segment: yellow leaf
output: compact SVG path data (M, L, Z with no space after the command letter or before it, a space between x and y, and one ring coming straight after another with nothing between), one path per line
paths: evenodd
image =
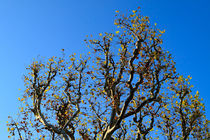
M53 96L57 99L59 99L59 96L55 95Z
M136 13L136 10L132 10L133 13Z
M159 32L163 34L164 32L165 34L165 29L162 31Z
M183 80L183 76L179 76L178 81L178 83L181 83Z
M193 103L190 107L191 109L195 107L194 106Z
M74 61L75 61L75 58L72 58L69 60Z
M135 108L137 106L136 102L137 101L133 100L134 106Z
M116 34L120 33L118 32L120 31L116 31Z
M49 61L53 61L53 59L49 59Z
M117 10L114 12L119 13L119 11Z

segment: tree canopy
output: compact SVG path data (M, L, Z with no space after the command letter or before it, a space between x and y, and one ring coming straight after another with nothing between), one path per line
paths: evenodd
M89 140L100 139L105 140L120 139L159 139L164 137L170 140L175 139L181 139L186 140L191 138L200 139L205 139L209 138L208 125L208 121L205 117L205 108L201 98L199 96L199 92L194 90L190 82L191 76L185 77L176 72L175 63L170 53L162 48L163 41L161 37L165 30L158 29L156 25L151 23L148 17L141 14L140 9L132 11L130 15L121 14L116 10L116 18L114 23L117 27L116 31L112 33L100 33L96 40L91 36L85 40L90 51L87 55L76 56L76 53L67 57L64 50L62 50L63 55L59 57L54 56L47 60L43 58L39 58L32 63L27 69L29 73L24 75L25 89L23 96L19 98L21 105L17 120L10 116L8 124L9 138L13 136L22 139L33 139L37 137L39 139L58 139L71 140L78 139Z

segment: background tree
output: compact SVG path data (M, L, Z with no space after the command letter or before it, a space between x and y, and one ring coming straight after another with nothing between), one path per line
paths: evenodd
M165 101L163 108L161 108L162 112L160 115L161 116L159 120L158 121L158 126L161 130L163 135L166 135L168 139L183 139L185 140L190 138L191 139L195 138L196 139L207 139L208 137L208 123L205 117L205 110L204 105L201 100L204 100L199 98L199 93L197 90L196 94L192 94L193 91L194 93L193 86L189 84L191 83L189 82L191 78L189 75L186 79L182 76L179 76L176 80L174 84L170 85L170 91L172 92L169 92L170 96L165 96L168 98L165 98L164 103Z
M14 125L13 121L8 124L10 134L14 135L16 130L21 139L21 132L25 131L25 138L29 139L38 133L42 139L57 139L62 138L66 140L79 138L84 139L101 139L105 140L116 139L152 139L161 137L154 131L162 131L163 135L171 139L175 137L186 139L190 137L200 138L208 137L208 132L207 123L204 114L203 106L197 94L192 99L191 89L182 81L186 80L177 76L176 71L175 64L170 54L162 48L162 41L161 36L165 31L159 30L156 26L151 24L149 18L141 15L140 10L133 10L131 15L121 15L117 13L115 23L118 29L115 33L100 33L98 39L92 39L92 37L86 41L91 49L93 55L77 60L74 54L69 57L64 56L59 58L55 57L50 58L46 63L44 60L35 61L27 68L29 72L25 77L25 83L26 89L23 98L18 99L24 103L20 109L20 119Z

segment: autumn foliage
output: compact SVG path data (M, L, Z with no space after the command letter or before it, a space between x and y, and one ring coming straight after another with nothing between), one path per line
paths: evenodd
M13 136L20 139L56 139L72 140L77 139L90 140L103 139L101 140L124 139L159 139L166 138L170 140L175 139L181 139L185 140L194 138L199 140L209 138L208 125L208 121L205 117L205 108L199 95L199 92L194 90L190 82L191 76L185 78L177 73L175 64L170 53L162 48L162 41L161 37L165 30L160 30L154 25L150 23L149 17L141 16L140 9L132 11L130 15L121 15L116 10L116 18L114 24L118 27L115 33L100 33L98 39L93 39L92 35L85 40L90 51L87 55L79 57L75 54L67 57L62 49L63 55L60 57L53 57L47 60L40 58L33 62L27 69L29 73L24 76L25 88L24 94L18 99L22 102L17 120L9 117L8 127L9 137Z

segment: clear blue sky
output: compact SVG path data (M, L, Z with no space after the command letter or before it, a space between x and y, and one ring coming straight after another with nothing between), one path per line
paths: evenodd
M0 3L0 87L0 95L1 99L0 106L0 140L7 140L6 120L8 115L14 115L18 109L18 102L17 98L22 94L18 89L24 89L23 82L23 75L25 72L25 67L31 63L33 59L39 55L47 57L60 54L60 50L64 48L67 54L85 52L83 41L86 35L95 34L107 31L112 31L114 19L115 10L126 13L126 11L136 9L140 6L144 15L149 16L152 21L157 23L158 27L166 30L164 37L164 48L170 51L174 57L178 72L187 75L193 76L192 83L198 91L199 89L201 97L205 100L207 118L210 119L210 98L209 94L210 66L210 28L209 24L210 20L210 0L177 0L175 1L165 0L92 0L7 0L1 0Z

